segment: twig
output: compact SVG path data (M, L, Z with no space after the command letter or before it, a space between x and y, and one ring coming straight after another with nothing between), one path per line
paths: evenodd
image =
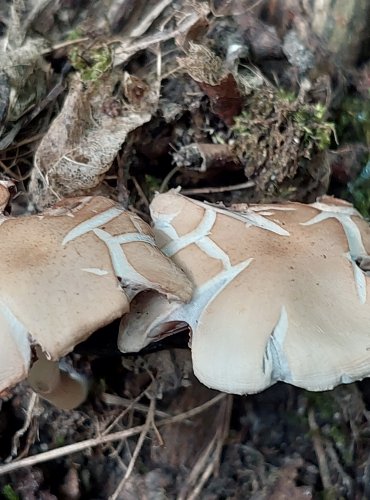
M244 2L239 3L243 8L243 10L239 12L240 11L233 12L233 15L241 14L239 15L245 14L250 11L251 11L260 4L261 4L263 0L256 0L251 6L247 7L245 6ZM217 18L220 17L225 17L226 14L221 12L222 13L218 13L216 8L214 4L214 0L210 1L210 9L212 13L213 16Z
M92 40L88 37L80 37L82 38L71 40L67 40L58 44L53 45L51 48L48 48L41 52L42 55L46 55L50 53L58 50L64 48L82 43Z
M158 422L157 427L170 423L180 422L204 412L207 409L213 406L224 399L229 395L222 393L209 400L201 405L185 412L183 412L175 416L173 416L168 419Z
M149 201L147 197L142 188L137 180L134 176L131 176L131 178L139 195L141 199L141 200L147 208L149 211Z
M190 15L175 29L171 31L166 31L157 33L144 37L139 38L133 42L129 39L114 39L109 42L111 44L119 44L115 49L113 66L116 66L126 62L129 57L139 51L145 50L154 45L174 38L188 31L200 18L200 13L195 12Z
M339 476L341 477L343 485L345 485L347 489L347 494L349 498L353 497L353 483L351 477L346 473L339 460L336 452L332 443L329 441L326 445L327 454L331 460L331 462L336 470Z
M139 437L134 451L124 476L118 485L114 493L110 496L109 500L117 500L120 493L131 475L135 465L137 459L144 442L144 440L148 433L150 429L152 420L154 415L155 405L155 398L152 398L150 404L148 412L145 423Z
M180 169L180 167L179 166L175 166L174 168L170 170L170 172L166 175L161 184L159 189L159 193L162 193L167 189L168 185L168 184L171 179Z
M223 446L229 430L230 419L233 399L229 394L219 409L217 417L218 422L215 434L206 448L195 463L193 468L186 481L177 500L195 500L200 493L209 477L217 471Z
M43 138L45 134L46 133L42 132L26 138L18 142L13 145L9 146L6 151L7 152L11 151L11 150L19 148L21 146L26 145L30 143L35 142Z
M137 402L144 396L144 392L134 399L135 400L130 401L130 399L106 393L102 394L101 398L104 403L108 405L113 405L126 407L123 413L122 411L119 416L114 420L114 424L118 418L122 418L128 410L133 409L137 411L142 413L147 414L148 410L148 406ZM155 415L162 418L167 418L172 416L167 413L160 410L155 410ZM113 423L109 425L109 429L110 428Z
M330 473L326 458L325 453L320 434L319 428L315 418L314 411L311 407L308 412L308 421L309 425L312 435L313 444L315 452L318 462L321 479L325 490L331 490L332 486L330 478Z
M31 173L31 168L26 174L22 175L18 175L11 170L17 166L15 164L10 167L7 167L0 159L0 167L10 178L15 180L17 182L21 182L25 180L30 177Z
M12 457L16 456L19 444L20 438L23 436L30 426L33 415L34 409L38 399L38 395L32 391L28 404L26 412L26 417L23 426L14 434L11 451L11 456L6 459L6 462L10 460Z
M18 469L31 466L68 455L74 453L79 452L103 444L122 440L138 434L144 429L144 425L134 427L103 436L93 438L54 449L7 464L0 465L0 476ZM219 402L228 395L221 393L205 403L199 406L175 416L164 419L157 423L157 427L182 421L197 415Z
M155 3L145 17L142 15L135 27L130 33L130 37L138 37L144 34L153 22L154 20L158 18L165 8L172 3L172 0L161 0Z
M181 194L187 195L208 194L215 193L219 193L236 190L247 189L255 186L255 183L252 181L248 181L243 183L233 185L217 187L193 188L195 189L181 189Z
M199 482L198 483L192 492L186 499L187 500L196 500L206 482L212 474L214 469L214 464L212 460L207 466L202 475Z
M364 498L370 498L370 455L369 454L365 464L363 476L364 492Z
M141 432L144 426L140 425L135 427L104 436L93 438L54 449L7 464L0 466L0 475L11 472L18 469L31 466L68 455L74 453L103 444L121 440L136 435Z
M187 492L194 490L194 485L197 481L198 477L202 475L203 470L203 474L207 468L208 470L207 464L214 450L216 442L218 437L216 433L210 441L207 447L203 451L195 463L190 473L187 478L182 490L179 495L177 500L183 500L188 499ZM214 466L212 460L208 465Z
M156 424L155 419L153 414L151 420L151 425L158 442L158 446L163 447L165 443L164 442L163 438Z
M123 419L123 418L137 403L143 396L143 393L140 393L137 397L126 405L125 404L125 409L118 414L113 420L104 430L101 435L107 435L114 427L119 421ZM114 395L107 394L103 394L102 396L102 400L107 404L112 404L103 396L112 396Z

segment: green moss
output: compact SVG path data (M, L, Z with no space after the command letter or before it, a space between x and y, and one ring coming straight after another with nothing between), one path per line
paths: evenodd
M299 109L293 113L293 119L298 126L299 130L303 132L303 140L306 146L311 144L320 151L322 151L328 148L330 144L332 135L335 131L334 124L325 120L326 109L322 104L318 103L315 105L303 105L301 109Z
M68 40L77 40L83 37L84 35L82 31L78 26L77 28L71 31L70 32L68 35Z
M320 498L323 500L343 500L345 499L341 496L338 496L338 493L335 488L331 488L329 489L325 489L321 494L319 498Z
M144 188L145 192L150 199L154 196L155 192L159 191L162 181L158 178L151 175L146 174L145 177L145 184Z
M246 177L254 180L259 191L269 195L279 193L283 182L287 179L292 179L301 167L303 172L308 161L329 147L334 130L334 124L326 120L326 108L320 103L313 104L304 102L299 98L288 92L273 88L272 86L265 85L256 89L248 96L242 113L236 118L232 131L232 137L235 151L245 168Z
M349 96L343 100L339 113L337 121L338 121L338 134L342 142L363 142L370 146L370 97L366 100L356 96Z
M19 500L19 496L18 495L10 484L6 484L2 489L2 494L6 500Z
M319 414L321 419L327 421L332 421L334 414L338 411L338 407L336 402L331 393L327 392L308 392L307 390L306 394L309 405L315 409Z
M55 439L55 443L56 447L60 447L64 446L65 442L65 437L61 435L57 435Z
M370 149L370 99L363 99L357 96L348 96L342 103L337 119L338 123L338 132L341 142L359 142L364 144ZM366 164L357 179L349 183L347 187L347 192L343 195L348 197L348 192L352 198L352 202L364 217L370 219L370 154L365 160Z
M88 50L83 49L80 47L75 47L70 51L69 58L72 65L79 72L82 81L96 81L112 67L112 54L110 49L106 46L102 46L98 48L92 48Z
M338 420L335 416L340 410L336 401L332 393L326 392L307 392L307 399L310 406L314 409L318 419L321 423L322 430L320 432L326 439L330 439L335 445L340 452L342 458L345 464L349 466L353 460L351 449L349 445L349 437L348 432L344 423L342 420Z
M370 159L367 164L364 168L361 173L356 180L348 184L348 190L352 198L353 204L360 212L365 218L370 219Z

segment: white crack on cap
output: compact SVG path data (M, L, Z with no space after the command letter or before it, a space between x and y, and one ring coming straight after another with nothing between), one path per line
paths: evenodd
M31 364L31 346L38 346L51 364L45 363L45 367L53 367L52 363L73 350L74 346L84 340L92 333L128 312L130 299L143 290L152 290L174 300L190 300L193 286L183 272L156 247L150 227L137 216L124 210L111 200L103 197L86 197L63 200L40 216L33 216L13 218L5 217L0 227L0 337L2 344L0 359L0 392L26 377ZM61 378L71 385L74 383L63 374Z

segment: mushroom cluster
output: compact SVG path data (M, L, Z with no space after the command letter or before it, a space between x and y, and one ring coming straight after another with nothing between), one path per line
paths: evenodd
M0 330L2 345L0 352L0 392L28 376L31 387L46 399L63 408L76 407L86 397L86 382L77 374L58 364L58 360L95 331L121 317L118 346L123 353L138 352L149 344L180 330L190 330L194 373L202 383L214 389L237 394L256 393L281 380L310 390L326 390L370 375L370 227L349 203L328 197L310 205L296 203L252 206L236 205L230 209L189 199L175 191L156 195L151 205L153 230L137 216L104 197L84 197L64 200L41 215L14 218L2 215L0 219ZM0 211L8 205L7 185L0 182Z
M192 286L185 274L167 257L157 249L150 227L137 216L123 209L111 200L101 197L84 197L64 200L41 215L25 217L3 217L0 221L0 330L2 346L0 352L0 392L26 377L32 364L29 380L33 388L48 400L66 408L76 406L84 397L86 390L80 378L66 374L65 370L60 371L57 361L93 332L129 312L129 304L133 297L144 290L153 290L170 300L188 301L192 293ZM5 194L2 209L7 202Z
M187 303L171 303L163 297L151 293L139 294L131 305L136 314L125 316L121 322L119 345L122 352L136 351L179 326L187 324L191 329L191 347L194 373L201 382L212 388L231 393L244 394L261 391L280 380L311 390L326 390L370 375L370 275L369 271L370 227L349 203L328 197L310 205L297 203L249 206L239 205L230 210L192 200L173 191L156 197L150 206L156 241L161 250L186 272L194 286L193 299Z

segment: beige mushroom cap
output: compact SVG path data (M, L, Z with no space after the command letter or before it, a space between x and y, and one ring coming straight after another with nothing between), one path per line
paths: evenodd
M195 286L194 297L188 305L171 307L171 313L161 318L161 322L186 321L192 328L192 353L194 373L205 385L222 391L240 394L259 392L277 381L283 381L311 390L327 390L338 384L350 382L370 375L370 276L364 263L369 262L370 244L370 227L350 204L329 197L311 205L295 203L280 205L242 206L232 211L194 201L173 192L156 196L151 206L157 243L165 254L169 256L188 274ZM159 329L154 314L150 330ZM148 330L146 339L154 340Z
M3 213L7 206L11 196L9 189L15 189L15 185L13 181L1 180L0 181L0 217L2 213Z
M6 186L3 185L1 181L0 182L0 214L3 212L9 200L10 196L9 192Z
M129 301L141 290L153 289L172 299L189 300L192 292L192 286L184 274L156 248L150 227L135 215L124 210L112 201L102 197L86 197L65 200L41 216L6 218L0 225L0 334L1 341L0 358L0 392L26 377L30 364L31 350L29 345L39 345L49 358L55 360L71 351L76 344L84 340L94 331L129 311Z

